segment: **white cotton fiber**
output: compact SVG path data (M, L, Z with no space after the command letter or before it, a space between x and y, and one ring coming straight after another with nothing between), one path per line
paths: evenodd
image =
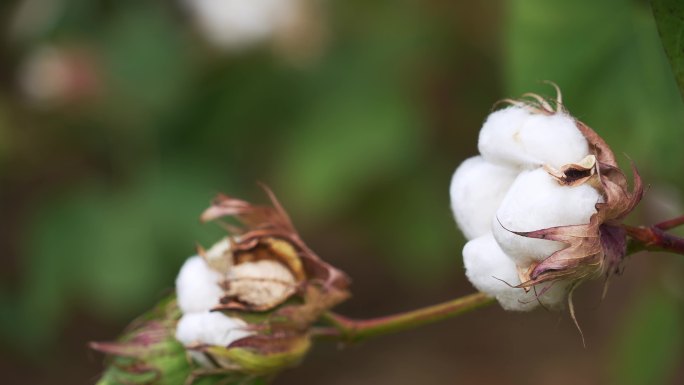
M183 315L177 324L176 333L176 339L186 346L205 345L222 346L224 347L239 339L246 337L252 334L247 328L247 324L242 320L238 318L229 317L220 312L206 312L187 314Z
M201 257L197 256L193 256L187 260L182 267L176 280L176 287L177 299L179 307L183 313L204 312L218 305L223 292L219 284L222 279L222 275L211 269Z
M564 281L555 281L557 282L538 284L526 292L522 289L513 289L495 296L497 300L503 309L511 311L529 311L540 305L552 310L562 308L567 298L569 283Z
M489 115L480 131L478 145L479 151L487 161L511 167L519 167L526 164L533 164L537 161L526 153L519 140L520 131L522 130L525 123L530 116L530 112L526 109L516 106L512 106L494 112Z
M542 261L556 251L566 247L562 243L554 241L524 237L508 231L532 231L561 226L585 224L589 223L590 217L596 212L595 206L601 199L600 193L588 184L572 187L562 186L542 168L530 171L525 171L518 176L503 200L492 223L494 236L502 249L520 266L526 267L533 261Z
M543 289L550 284L541 284L536 286L536 294L534 288L525 293L525 289L512 287L521 284L515 263L503 252L491 234L488 234L468 242L463 250L463 259L466 270L466 275L470 281L478 290L496 298L499 303L505 310L528 311L533 309L541 303L550 308L558 307L565 299L568 285L562 282L555 282L547 291Z
M517 170L488 162L481 156L475 156L464 161L456 170L451 180L450 191L451 205L457 224L468 240L473 239L491 232L491 220L508 189L512 184L517 174Z
M514 286L520 283L515 263L503 252L490 233L467 242L463 250L463 260L466 271L466 276L470 281L478 290L495 297L498 295L511 290L510 286Z
M587 141L577 127L574 119L565 113L558 113L553 115L534 114L529 117L520 133L520 142L525 151L532 157L538 160L540 165L546 164L558 169L567 164L578 162L590 154Z
M552 115L534 114L521 107L513 106L491 113L480 131L478 147L484 158L489 161L513 167L534 168L547 164L557 169L566 164L578 162L589 154L587 141L576 126L575 119L564 113L559 113Z

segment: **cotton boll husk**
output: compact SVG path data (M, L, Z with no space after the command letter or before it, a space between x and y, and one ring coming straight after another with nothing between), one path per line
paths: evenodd
M222 346L224 347L239 339L252 335L253 333L247 330L247 324L241 319L227 316L220 312L213 312L205 311L205 312L186 314L182 316L177 325L176 330L176 339L186 346L205 345Z
M522 311L529 311L538 306L540 301L547 307L557 307L564 300L567 290L567 284L559 281L544 292L545 285L536 285L536 293L533 289L526 293L524 289L512 287L521 284L515 263L504 253L490 233L470 241L465 246L463 250L463 258L467 276L470 281L478 290L496 298L502 307L507 310Z
M508 189L512 184L517 174L517 170L488 162L481 156L476 156L465 160L456 170L451 180L450 191L451 205L457 224L468 240L476 238L491 232L491 219L495 214Z
M269 307L282 302L295 292L297 284L296 280L292 272L279 262L271 260L262 260L254 262L247 262L234 266L230 273L230 288L228 294L237 298L241 301L260 307Z
M577 162L589 155L588 143L577 127L574 119L565 113L558 113L551 115L530 112L524 108L513 106L491 113L480 131L478 147L484 158L491 162L522 168L535 168L546 164L558 169L564 165Z
M501 203L492 224L494 236L503 251L513 259L518 266L527 267L532 261L542 261L555 252L566 247L562 242L530 238L515 234L510 231L526 232L540 230L552 227L585 224L589 223L590 217L596 212L595 205L602 200L600 193L588 184L571 187L558 184L543 168L530 171L525 171L518 176Z
M211 269L203 259L199 256L193 256L187 260L182 267L176 280L176 289L178 305L183 313L201 312L209 310L219 304L223 291L219 284L223 276L216 271Z

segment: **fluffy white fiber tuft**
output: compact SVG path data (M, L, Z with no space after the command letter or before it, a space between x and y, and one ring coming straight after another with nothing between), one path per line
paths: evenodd
M219 312L206 312L186 314L182 316L177 325L176 332L176 338L185 346L205 345L222 346L227 346L235 341L254 334L247 329L247 325L242 319L229 317Z
M222 275L211 269L201 257L197 256L193 256L187 260L182 267L176 280L176 287L177 299L179 307L183 313L205 312L218 305L223 292L219 284L222 278Z
M467 242L463 250L463 260L466 271L466 275L470 281L478 290L495 297L507 291L514 290L509 286L514 286L520 283L515 263L503 252L490 233Z
M450 189L451 207L458 225L468 240L473 239L491 232L491 219L495 214L508 189L512 184L517 174L517 170L488 162L481 156L475 156L464 161L457 169L452 178Z
M478 147L481 154L488 161L513 167L530 168L539 167L545 164L558 168L566 164L578 162L589 154L588 143L576 126L575 119L564 113L558 113L553 115L533 114L523 107L512 106L490 114L480 131Z
M567 164L578 162L590 154L587 140L577 128L575 119L564 113L559 113L552 115L533 114L529 117L520 133L520 142L525 150L534 158L541 162L537 165L547 164L557 169Z
M557 282L547 289L545 285L539 285L526 293L524 289L512 287L518 285L520 281L515 264L501 249L491 234L488 234L468 242L463 249L463 258L467 276L470 281L478 290L496 298L502 307L507 310L520 311L529 311L538 306L540 302L546 307L555 308L562 304L567 292L567 283Z
M600 193L588 184L573 187L561 186L543 168L530 171L524 171L518 176L503 200L492 223L494 236L502 249L508 255L520 266L527 266L533 261L540 261L566 246L562 243L554 241L530 238L517 235L509 231L534 231L552 227L584 224L589 223L590 217L596 212L595 205L602 200Z

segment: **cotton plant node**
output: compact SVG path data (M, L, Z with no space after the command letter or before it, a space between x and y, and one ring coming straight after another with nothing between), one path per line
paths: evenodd
M240 379L252 384L255 379L266 379L281 370L298 364L309 350L312 327L322 314L349 297L349 280L345 274L322 260L301 240L289 217L271 191L263 186L273 205L269 206L256 205L225 195L219 195L201 216L202 221L224 221L223 226L230 229L229 234L208 249L198 246L198 255L188 259L181 269L176 282L176 298L169 300L164 310L135 323L118 343L93 343L91 347L110 355L112 362L127 362L107 372L100 384L137 383L156 383L157 379L169 377L175 371L189 373L184 382L190 384L205 377L220 376L225 379ZM181 352L185 361L170 366L158 360L170 355ZM141 374L150 375L151 382L129 381L129 376ZM109 375L111 382L102 382ZM179 369L184 364L186 370Z

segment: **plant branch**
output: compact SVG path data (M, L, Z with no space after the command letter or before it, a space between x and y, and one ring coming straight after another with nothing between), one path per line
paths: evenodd
M649 227L643 226L637 226L621 225L631 238L630 247L632 251L644 250L659 251L665 251L684 255L684 238L667 233L665 230L672 228L684 223L684 217L680 217L667 221Z
M657 224L653 226L657 228L664 231L672 229L682 225L684 225L684 215L678 217L658 223L659 224Z
M325 315L323 319L329 326L317 328L313 331L314 336L321 338L349 342L356 342L381 335L395 333L457 316L487 305L494 303L494 299L483 293L475 293L439 304L399 314L364 320L353 319L330 312Z

